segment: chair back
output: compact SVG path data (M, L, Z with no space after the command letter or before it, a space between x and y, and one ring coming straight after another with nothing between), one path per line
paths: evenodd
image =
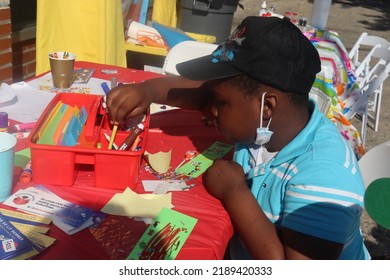
M351 49L348 54L348 56L351 60L353 64L356 68L360 65L361 61L364 60L364 56L362 59L362 56L360 52L365 51L369 52L372 48L378 45L380 45L385 48L389 48L390 46L390 42L380 36L370 35L363 31Z
M164 61L163 67L163 73L173 75L180 76L176 69L176 64L189 60L208 55L212 53L216 49L218 45L214 44L207 43L195 41L184 41L177 44L169 51L167 56Z
M360 86L360 93L356 94L356 98L347 111L343 112L344 116L349 120L353 118L356 114L360 114L362 119L361 122L361 138L363 146L365 145L366 133L368 122L369 112L368 114L369 106L369 102L371 97L373 97L381 91L383 83L389 75L390 69L390 63L386 64L388 65L379 64L371 71L371 75L365 84Z
M355 75L358 77L362 77L362 79L366 79L373 74L369 72L373 69L377 64L383 64L387 65L390 61L390 49L387 47L383 47L383 46L379 44L375 46L374 46L367 56L364 58L356 70Z
M365 188L367 188L370 184L372 182L377 179L386 177L390 177L390 141L386 142L378 145L369 150L362 156L358 162L362 175Z

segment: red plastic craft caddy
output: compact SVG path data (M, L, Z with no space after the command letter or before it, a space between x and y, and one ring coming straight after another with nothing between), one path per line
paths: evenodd
M103 101L103 96L99 95L72 93L59 93L53 99L46 108L31 132L28 139L31 150L31 155L33 179L34 183L68 186L74 185L79 172L89 172L94 179L94 187L99 188L119 189L123 190L127 187L134 189L137 183L139 170L142 156L145 151L145 147L147 140L150 116L149 112L145 112L145 117L141 120L144 125L144 130L141 134L142 140L137 150L128 150L124 151L108 149L109 142L106 138L104 134L112 135L112 127L109 122L108 115L102 105ZM44 144L39 144L39 139L42 129L55 106L60 102L71 106L84 107L88 115L83 126L76 145L71 146ZM126 138L131 131L118 130L115 138L115 142L119 146Z

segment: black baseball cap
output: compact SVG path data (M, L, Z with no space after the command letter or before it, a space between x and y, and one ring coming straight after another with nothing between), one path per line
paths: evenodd
M317 74L321 69L321 64L318 52L310 41L297 26L290 22L288 18L251 16L244 19L233 33L224 41L220 44L212 54L177 64L176 68L180 75L191 80L212 80L230 77L241 74L247 75L259 82L283 91L301 94L307 94L310 90Z

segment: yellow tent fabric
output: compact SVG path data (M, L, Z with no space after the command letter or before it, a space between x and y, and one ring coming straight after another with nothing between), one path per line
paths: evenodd
M50 52L61 51L73 52L76 56L76 61L88 61L126 67L126 55L124 37L121 0L37 0L36 62L36 74L38 75L50 69L48 55Z
M176 0L154 0L153 4L152 19L154 21L156 21L161 24L172 27L176 27L177 23L176 2Z

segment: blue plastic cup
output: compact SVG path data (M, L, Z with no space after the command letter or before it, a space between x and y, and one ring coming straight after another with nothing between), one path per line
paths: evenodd
M12 135L4 132L0 132L0 202L2 202L8 198L11 194L12 190L13 176L13 170L15 151L15 146L17 141L15 137Z

